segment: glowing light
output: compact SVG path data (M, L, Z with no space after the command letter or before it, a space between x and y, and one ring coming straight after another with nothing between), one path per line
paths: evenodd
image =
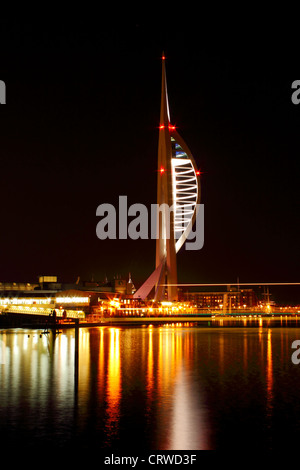
M107 391L106 389L107 397L107 406L106 410L108 418L107 427L112 434L114 426L118 427L119 412L120 400L121 396L120 392L121 382L121 369L120 346L120 331L114 328L110 328L109 332L110 336L109 355L108 361L107 382Z
M160 173L162 174L166 171L165 170L162 166L160 169Z
M176 130L176 126L174 125L169 124L168 127L168 128L171 132L171 130ZM167 127L163 124L161 124L160 126L159 124L159 129L162 130L166 128Z
M163 54L162 59L163 60L167 59L166 58Z
M5 299L0 299L0 305L24 305L43 304L51 304L53 303L51 298L3 298Z
M48 316L53 313L53 309L52 308L42 307L30 306L24 305L26 306L16 305L10 305L7 310L11 312L31 314L46 315ZM71 318L85 318L85 314L83 311L75 310L69 310L68 308L68 317ZM56 309L56 314L58 317L62 317L63 313L63 309L61 307L60 309Z
M115 300L111 300L110 303L111 306L116 308L120 308L120 302L118 302L118 301L114 299Z
M269 313L271 312L271 307L270 303L267 303L266 306L266 312Z
M56 299L56 303L60 303L58 304L65 303L89 303L89 297L57 297Z
M198 169L196 172L197 177L198 176L200 175L200 171Z

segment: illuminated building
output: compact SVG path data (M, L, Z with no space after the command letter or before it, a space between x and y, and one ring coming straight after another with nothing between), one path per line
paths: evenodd
M129 280L118 278L108 282L81 281L78 277L76 282L70 283L66 283L58 282L57 276L38 276L39 283L13 282L0 282L0 312L29 313L51 313L53 309L74 310L82 311L86 314L91 313L96 306L105 304L109 305L110 300L116 296L126 296L131 297L135 289L129 274Z
M194 305L201 309L205 309L209 308L214 309L218 308L225 310L244 307L245 308L249 308L256 307L258 303L257 297L253 289L242 289L238 290L230 289L230 285L228 290L223 292L224 291L189 292L185 292L181 294L181 301L189 302Z
M177 131L175 126L171 124L170 118L165 65L165 58L163 54L162 61L162 76L160 122L159 128L157 184L157 203L159 207L157 222L156 261L156 269L134 295L135 298L145 299L155 286L154 300L160 301L166 298L170 301L178 301L177 280L177 269L176 254L184 243L192 229L196 216L197 205L200 201L200 187L199 174L193 157L188 147ZM165 284L169 285L165 293Z

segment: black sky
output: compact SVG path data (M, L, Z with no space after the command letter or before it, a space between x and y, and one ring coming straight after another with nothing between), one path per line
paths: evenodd
M117 274L127 276L129 271L137 285L154 269L155 241L100 241L96 236L96 207L103 202L117 204L119 195L127 195L129 204L137 202L149 205L156 202L156 174L161 76L161 52L165 50L171 118L190 148L201 171L202 201L205 206L205 247L197 252L181 251L178 256L178 282L236 282L237 276L241 282L299 282L299 140L300 106L293 105L291 83L298 78L295 66L296 44L280 33L281 29L265 27L261 36L253 24L251 36L241 28L230 33L193 27L127 22L123 25L98 23L83 19L77 22L57 20L55 24L1 20L1 78L7 85L7 105L0 108L1 201L0 278L4 281L36 281L38 274L53 274L66 281L94 278L100 280Z

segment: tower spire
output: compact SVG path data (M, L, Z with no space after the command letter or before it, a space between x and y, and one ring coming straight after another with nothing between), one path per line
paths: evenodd
M162 78L161 99L160 122L158 149L158 165L157 188L157 204L162 207L161 214L158 214L158 237L156 241L156 268L161 267L161 274L160 279L156 285L155 299L160 300L164 299L165 283L177 284L177 271L174 232L174 212L167 209L173 207L172 174L172 151L170 131L169 127L170 121L165 62L165 57L163 52L162 59ZM168 300L177 300L177 288L174 286L168 288Z
M169 104L168 99L167 86L166 75L165 60L166 60L164 52L162 54L162 79L161 96L161 100L160 121L160 126L168 126L170 122Z
M154 299L161 302L166 296L169 301L178 300L177 279L177 268L176 255L188 236L196 217L196 208L200 200L198 174L194 160L187 146L176 130L175 126L170 125L170 118L166 75L165 56L163 51L162 58L162 74L160 115L158 149L157 186L157 211L156 258L156 268L134 295L134 298L146 299L153 287L155 287Z

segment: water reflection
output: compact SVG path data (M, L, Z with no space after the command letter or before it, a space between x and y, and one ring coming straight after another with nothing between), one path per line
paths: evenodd
M107 402L107 411L106 409L107 416L106 425L107 433L111 440L117 434L119 425L120 413L121 383L121 370L120 347L120 342L119 338L120 334L120 330L115 328L109 328L109 349L108 366L106 386Z
M247 441L260 448L272 448L286 438L282 421L287 419L296 439L300 437L300 409L296 392L300 385L300 367L294 366L290 359L290 344L299 336L296 329L263 327L258 321L257 327L220 328L203 328L174 325L132 328L96 328L64 331L45 335L33 330L9 330L0 332L0 429L3 445L9 441L16 445L31 447L48 442L70 447L87 449L93 446L100 448L119 448L131 446L141 449L202 449L227 448L233 441L240 447L247 446Z
M165 448L175 450L188 450L199 449L203 450L210 449L209 436L210 432L205 407L202 402L202 396L195 389L192 378L183 367L178 372L174 388L174 392L170 430L170 444Z
M203 390L195 387L194 364L195 343L196 337L191 330L178 326L160 327L155 333L158 337L158 359L153 368L156 372L157 398L157 411L159 426L157 430L155 447L159 449L209 449L209 424L202 401ZM153 339L151 334L151 344Z
M0 333L1 339L5 346L5 361L0 367L0 400L1 404L0 417L0 428L6 438L4 442L17 445L33 446L36 438L47 440L51 432L66 430L65 434L60 437L62 445L70 436L65 426L66 421L73 419L74 400L73 389L74 385L73 368L74 345L72 336L43 335L35 331L14 330Z
M153 348L153 330L151 325L148 330L148 339L149 337L148 344L147 366L146 391L147 389L147 412L149 413L151 405L153 393L154 385L154 369Z
M273 399L273 368L272 347L272 331L269 327L267 335L267 356L266 371L267 405L267 414L269 417L272 415Z

